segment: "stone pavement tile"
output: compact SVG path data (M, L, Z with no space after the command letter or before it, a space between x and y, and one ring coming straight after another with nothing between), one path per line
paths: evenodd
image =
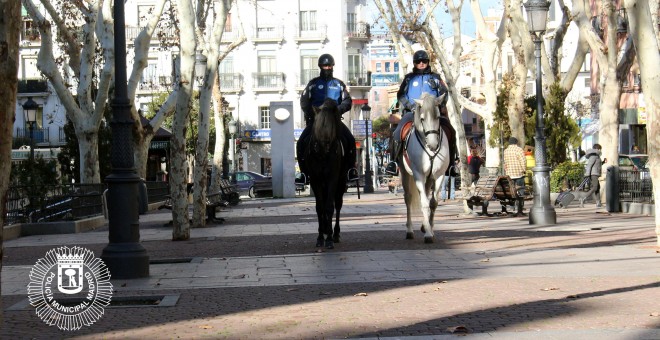
M161 291L151 291L149 295L166 292L182 294L175 308L108 308L102 318L92 326L68 335L80 339L102 338L113 339L194 338L255 339L377 338L391 336L407 337L424 335L429 339L449 334L452 328L464 326L471 335L483 333L502 339L501 335L536 335L542 340L558 334L596 335L611 332L613 339L627 339L625 331L633 331L640 336L657 334L660 320L650 314L659 307L652 297L660 293L660 284L656 277L623 278L614 280L606 278L481 278L440 281L356 282L349 283L287 286L269 286ZM30 311L4 313L8 327L2 327L1 338L32 337L38 338L59 337L60 332L44 324Z

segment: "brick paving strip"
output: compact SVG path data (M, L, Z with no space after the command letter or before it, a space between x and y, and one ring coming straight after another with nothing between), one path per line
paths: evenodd
M308 216L314 212L310 199L245 201L239 207L222 213L227 224L191 231L192 238L206 243L192 263L152 264L150 279L113 281L117 296L181 294L175 307L153 308L107 308L104 315L96 324L76 332L61 332L40 322L32 310L6 311L1 338L178 338L283 339L416 337L439 338L466 328L472 337L528 338L660 338L660 254L656 253L653 217L608 214L590 208L558 210L560 225L549 227L530 226L525 218L477 218L461 216L458 204L443 205L437 213L436 223L442 223L435 245L423 245L421 238L405 241L405 210L400 197L379 194L347 199L342 226L343 240L334 251L317 253L313 247L315 221ZM78 244L101 247L108 232L98 231L75 235L28 237L5 242L7 254L31 249L39 251L27 257L42 256L49 247ZM152 213L141 217L142 239L151 246L172 248L169 256L184 256L191 252L183 243L167 241L172 231L159 226L167 215ZM30 264L3 266L2 287L4 310L24 299ZM241 256L216 256L223 251L211 247L219 239L241 240ZM271 255L263 244L274 238L301 238L288 244L287 254ZM231 224L233 220L253 219L269 215L275 223ZM396 236L386 250L378 250L378 243ZM380 235L366 251L368 234ZM353 235L361 235L360 244L352 243Z

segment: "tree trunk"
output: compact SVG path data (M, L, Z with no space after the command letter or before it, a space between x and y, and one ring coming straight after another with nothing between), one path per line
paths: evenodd
M34 0L23 0L23 5L41 34L41 47L38 54L37 67L49 80L65 110L68 118L73 122L79 144L81 161L80 178L82 183L101 183L98 159L98 131L108 97L110 83L114 69L113 23L111 5L110 1L76 2L72 2L68 12L74 17L61 18L61 4L56 4L57 8L49 1L43 1L40 7L35 6ZM53 53L55 41L65 50L69 65L78 84L75 96L70 90ZM66 25L67 20L81 19L84 34L82 48L77 40L72 37ZM52 24L58 28L57 39L53 39ZM40 12L39 8L44 8L48 14L48 19ZM102 60L102 65L97 61ZM91 76L95 72L96 77Z
M647 118L646 126L648 142L647 143L649 160L647 164L650 169L651 177L654 189L655 215L655 228L657 239L657 246L660 246L660 199L660 154L660 102L656 94L660 93L660 55L658 51L660 47L658 44L656 27L651 13L657 13L657 3L655 7L655 12L651 10L648 1L624 0L629 19L629 33L633 38L637 53L642 79L642 89L645 96L645 107Z
M188 218L187 179L186 144L186 133L191 104L194 69L194 61L196 45L193 29L195 25L191 0L177 0L180 26L192 28L180 31L181 48L180 55L180 68L179 81L180 87L176 103L176 109L172 129L173 137L171 145L171 171L170 184L172 200L173 230L173 240L188 240L190 236L190 226Z
M0 93L0 107L0 281L1 279L3 252L3 231L6 202L6 194L8 189L11 166L12 133L17 96L17 79L19 59L19 37L21 18L20 14L21 4L17 1L0 1L0 13L4 13L0 18L0 82L4 89ZM0 324L3 324L3 316L2 297L0 294Z

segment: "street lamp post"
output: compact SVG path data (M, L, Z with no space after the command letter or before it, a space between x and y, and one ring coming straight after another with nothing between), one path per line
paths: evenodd
M532 170L534 174L533 189L534 187L534 197L533 204L529 214L529 224L547 225L556 224L556 213L550 201L549 173L550 168L547 164L547 160L546 139L544 133L544 110L543 106L544 102L542 90L541 51L542 36L546 31L547 18L550 2L543 0L529 0L524 5L527 12L529 28L532 38L535 44L536 72L536 85L537 107L535 138L535 166Z
M227 179L229 178L229 163L227 159L228 157L229 148L223 148L222 170L222 178ZM229 104L223 96L221 103L222 118L224 122L226 122L225 118L227 114Z
M232 118L228 124L228 129L230 134L231 142L231 150L232 172L235 173L236 171L236 142L235 137L237 130L237 122Z
M365 176L364 193L373 193L374 189L372 181L372 175L370 157L370 147L369 140L371 133L369 128L371 108L366 102L361 108L363 117L365 119L366 127L366 161Z
M127 92L125 19L124 14L124 1L114 1L114 17L115 81L115 95L111 104L113 115L111 126L112 131L111 160L112 170L110 175L105 178L108 188L107 192L109 235L109 244L103 249L101 257L108 269L113 279L128 279L149 277L149 257L146 250L140 243L139 216L139 185L141 180L137 174L134 164L133 141L133 134L132 130L134 122L130 114L131 105Z
M24 110L25 118L28 125L30 138L30 160L34 162L34 141L33 134L34 126L36 122L36 114L39 107L37 103L31 98L33 97L28 97L28 99L22 106Z

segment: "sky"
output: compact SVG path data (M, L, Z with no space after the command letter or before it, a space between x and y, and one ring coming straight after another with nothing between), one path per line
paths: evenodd
M461 13L461 26L462 34L468 36L475 37L475 33L476 29L473 15L470 6L470 0L464 0L463 7ZM435 14L445 37L453 36L453 29L451 23L451 18L443 1L435 10ZM487 15L487 11L492 8L501 10L502 6L501 0L479 0L480 2L482 12L484 16ZM370 0L369 5L373 13L377 13L378 11L374 4Z

